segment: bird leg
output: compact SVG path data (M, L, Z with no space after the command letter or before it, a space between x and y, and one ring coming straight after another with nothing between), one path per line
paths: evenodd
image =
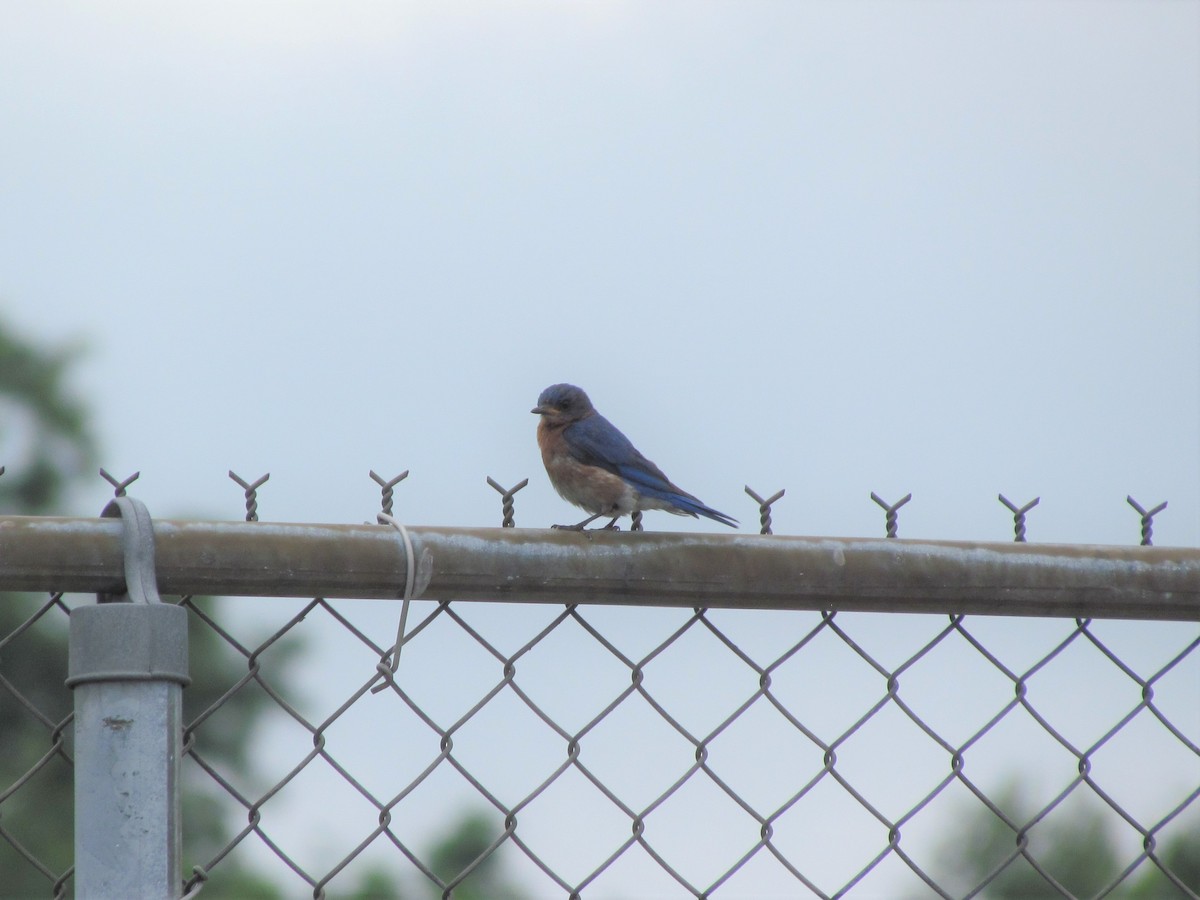
M602 516L604 513L597 513L574 525L552 525L551 529L562 530L581 531L589 524Z
M551 528L557 530L583 531L587 525L604 515L604 513L598 513L574 525L552 525ZM593 530L620 530L616 523L620 517L619 515L612 518L608 524Z

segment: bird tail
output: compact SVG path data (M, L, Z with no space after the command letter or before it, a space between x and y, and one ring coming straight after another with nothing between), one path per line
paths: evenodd
M682 508L688 509L695 515L703 516L719 522L727 526L734 528L739 528L737 520L726 514L709 507L702 503L691 498L691 502L680 503L676 500Z
M662 502L666 510L680 515L703 516L733 528L739 527L737 520L726 514L709 507L697 498L682 491L662 491L643 487L640 492L644 495L649 495Z
M729 515L715 510L669 481L657 466L643 458L641 466L618 467L617 474L632 486L643 501L648 500L652 502L642 504L644 508L658 508L678 515L703 516L733 528L738 528L738 521Z

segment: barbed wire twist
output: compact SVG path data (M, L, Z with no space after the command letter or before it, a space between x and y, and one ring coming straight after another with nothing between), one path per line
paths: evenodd
M1141 515L1141 546L1152 546L1152 528L1153 518L1168 506L1167 500L1147 511L1131 495L1127 495L1127 502Z
M999 494L997 499L1013 513L1014 519L1014 542L1026 542L1026 514L1040 502L1040 496L1036 498L1019 508L1003 495Z
M251 484L246 481L236 474L233 470L229 470L228 476L244 489L246 514L245 521L250 522L258 521L257 489L269 479L269 473L265 474Z
M765 535L773 534L772 525L771 508L773 504L785 495L785 489L781 489L766 500L747 485L743 488L747 494L758 503L760 518L760 534Z
M528 485L530 479L526 478L511 488L505 489L489 475L486 480L489 485L502 495L502 520L501 527L506 528L515 527L514 512L515 507L513 495Z
M410 475L407 469L390 480L386 480L373 470L369 471L369 477L381 487L381 513L391 516L393 512L393 505L394 487Z
M109 473L104 468L100 468L99 473L114 489L114 497L122 497L126 496L126 491L129 486L140 477L140 470L125 479L120 481Z
M885 512L886 538L896 538L898 531L898 510L910 501L913 496L911 492L907 494L899 501L890 505L875 493L871 491L870 496Z

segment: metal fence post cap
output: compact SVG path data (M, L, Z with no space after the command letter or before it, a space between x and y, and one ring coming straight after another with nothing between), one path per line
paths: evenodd
M72 688L85 683L121 681L173 681L185 686L190 682L188 671L187 610L170 604L107 603L73 609L70 618L68 687Z

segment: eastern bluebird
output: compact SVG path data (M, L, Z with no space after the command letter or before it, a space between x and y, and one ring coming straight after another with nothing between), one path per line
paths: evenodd
M697 498L674 485L658 467L639 452L625 436L595 409L584 390L569 384L555 384L543 391L531 412L541 416L536 436L551 484L562 497L593 515L573 526L552 526L572 530L580 530L597 518L610 515L613 519L602 528L613 529L620 517L639 510L660 509L677 515L704 516L735 528L736 520L707 506Z

